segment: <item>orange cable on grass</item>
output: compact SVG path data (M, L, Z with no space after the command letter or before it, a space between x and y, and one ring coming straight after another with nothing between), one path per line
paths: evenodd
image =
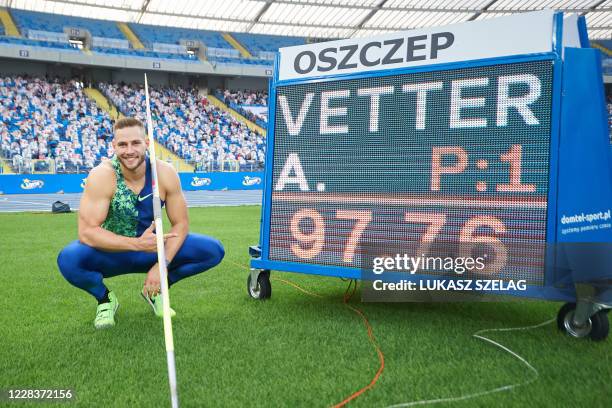
M309 291L294 283L290 281L280 278L276 278L276 277L271 280L281 282L289 286L291 286L300 291L311 296L319 298L323 298L324 297L320 295Z
M384 370L385 364L384 355L376 341L373 333L373 329L364 313L359 309L348 304L349 299L356 293L357 283L355 280L351 280L344 295L343 300L344 305L359 315L362 319L366 327L369 340L374 347L377 353L379 359L380 365L375 375L372 379L369 384L363 387L346 398L338 404L333 405L333 408L339 408L344 406L364 393L368 390L374 387ZM351 284L355 282L351 292Z
M384 370L385 364L384 355L376 341L374 336L372 327L364 313L359 309L348 304L348 302L355 293L357 288L357 280L350 280L347 288L343 296L343 304L348 308L360 316L364 323L370 343L374 346L379 359L380 365L376 373L368 385L363 387L344 399L344 400L337 404L333 405L333 408L339 408L344 406L364 393L368 390L374 387ZM322 296L307 290L295 283L281 278L274 278L273 281L278 281L294 288L308 295L319 298L322 298ZM244 266L230 260L229 260L228 261L237 266L241 267Z

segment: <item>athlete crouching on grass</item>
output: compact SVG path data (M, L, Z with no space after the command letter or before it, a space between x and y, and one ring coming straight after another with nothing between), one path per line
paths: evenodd
M113 145L116 155L90 171L80 205L78 225L78 241L73 241L61 251L58 257L58 268L69 283L88 292L97 299L98 305L94 324L97 329L115 326L114 317L119 304L116 295L105 286L103 279L129 273L146 273L142 295L152 307L156 316L161 317L163 308L157 259L156 237L154 231L153 215L151 163L145 153L148 146L143 124L135 118L122 118L115 123ZM172 285L182 279L202 272L219 264L224 256L224 249L221 243L213 238L188 232L188 213L179 178L173 167L166 163L157 160L160 197L172 226L170 232L164 235L168 272L168 284Z

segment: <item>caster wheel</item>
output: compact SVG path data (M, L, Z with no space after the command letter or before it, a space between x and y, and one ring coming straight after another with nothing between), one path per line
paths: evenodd
M271 293L270 272L266 270L267 271L261 271L257 276L257 282L252 286L252 274L248 274L247 285L247 289L248 293L252 298L257 299L267 299L271 297Z
M576 306L576 303L566 303L560 310L557 317L557 325L560 330L565 332L570 336L578 338L589 337L594 341L600 341L606 339L609 333L609 324L607 312L606 310L602 310L591 316L583 326L577 326L573 323L573 319Z

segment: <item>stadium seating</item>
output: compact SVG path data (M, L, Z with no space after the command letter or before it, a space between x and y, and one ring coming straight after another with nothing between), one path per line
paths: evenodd
M610 136L610 142L612 145L612 94L608 94L606 98L607 107L608 115L609 132Z
M209 104L206 98L198 96L197 90L180 88L160 88L150 87L151 107L155 124L154 135L157 140L174 153L193 164L197 170L213 171L218 170L251 170L263 167L264 155L264 140L263 136L251 130L244 124L237 121L227 113ZM124 115L135 116L144 122L146 113L144 89L140 86L121 85L102 83L98 86L108 98Z
M176 47L189 40L202 44L205 48L208 60L214 65L221 64L233 65L272 66L275 52L281 47L306 43L304 38L238 33L231 34L252 53L253 58L243 58L219 32L183 28L167 27L129 23L129 27L145 46L145 50L137 50L130 48L124 35L115 22L16 9L10 9L11 14L24 39L7 39L0 34L0 42L5 43L67 49L71 47L64 31L66 27L88 30L93 38L93 44L89 44L93 52L115 55L187 61L198 61L198 57Z
M92 36L121 39L125 38L117 26L115 22L63 15L44 13L15 9L11 9L10 11L13 18L22 35L27 36L28 30L36 30L63 33L65 27L71 27L85 29L89 31Z
M144 50L126 49L114 48L92 47L91 51L105 54L120 55L125 55L133 57L143 57L161 59L172 59L193 62L197 62L198 60L196 56L186 54L166 53Z
M156 26L140 24L129 24L129 26L147 48L153 48L154 43L179 44L181 40L186 40L201 41L206 47L234 49L218 32L180 28Z
M126 38L115 22L88 18L46 13L17 9L9 9L12 17L24 38L16 38L4 37L5 29L0 23L0 43L47 47L70 50L71 48L66 39L56 35L59 33L63 34L66 27L88 30L94 39L92 50L99 53L135 57L143 57L187 61L198 61L197 57L189 54L171 46L178 46L183 40L200 42L206 47L208 60L214 65L221 64L235 65L272 66L274 57L279 48L306 44L306 38L260 34L240 33L231 33L232 36L250 52L253 58L242 58L220 32L192 29L130 23L128 25L145 46L146 50L136 50L129 48ZM606 75L612 75L612 60L606 57L603 68ZM612 40L596 40L595 42L612 51ZM117 42L125 42L125 47L119 46Z
M231 58L215 56L209 56L208 59L211 63L222 64L235 64L258 65L262 65L271 66L272 62L268 60L253 59L239 58Z
M265 106L267 106L268 102L268 97L267 92L262 91L248 90L216 90L221 95L221 99L227 104L233 103L237 105Z
M612 40L597 40L593 42L595 42L608 49L608 50L612 50Z
M78 51L77 49L72 47L69 43L63 43L51 41L32 40L32 39L12 37L0 36L0 43L4 43L14 45L24 45L41 47L62 49L63 50L69 50Z
M181 41L193 41L202 43L207 49L208 60L212 63L217 64L233 64L256 65L271 65L271 61L267 60L241 58L234 48L223 37L219 32L181 28L155 26L139 24L129 24L130 28L140 39L146 47L151 49L163 44L181 44ZM230 52L222 52L226 50ZM232 53L236 54L234 57Z
M612 40L592 40L590 46L600 48L602 51L602 70L605 76L612 76L612 55L609 53L612 53Z
M258 108L266 107L268 104L268 97L267 92L247 90L224 90L218 89L215 93L218 98L225 103L225 104L256 124L265 129L267 126L267 108L266 110L266 114L256 114L251 108L255 107Z
M81 84L75 81L64 82L57 80L51 82L38 78L16 77L0 78L0 116L3 120L0 124L0 150L3 157L10 160L14 170L18 172L43 171L50 170L52 166L47 159L54 159L56 172L70 172L89 170L103 158L114 154L111 143L112 125L110 117L93 102L84 95Z
M82 90L82 84L76 81L49 81L44 79L15 76L0 78L0 151L3 158L11 160L12 167L16 172L47 171L54 167L57 172L87 171L104 159L112 155L112 122L108 114L86 97ZM179 156L193 163L198 170L253 170L262 168L264 157L264 137L237 121L225 112L209 104L205 97L199 97L196 90L179 88L150 88L151 104L156 126L154 133L157 140ZM144 90L139 86L101 83L100 88L115 105L126 115L134 115L145 121ZM48 159L53 159L54 165Z
M304 38L267 35L242 33L241 33L232 33L232 36L250 51L254 55L258 52L262 51L267 52L276 52L279 48L291 46L302 45L306 43Z

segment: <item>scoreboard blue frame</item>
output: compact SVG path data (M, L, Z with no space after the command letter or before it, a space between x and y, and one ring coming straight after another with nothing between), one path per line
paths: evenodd
M604 118L604 101L581 95L579 87L586 87L603 94L603 86L597 81L601 76L598 51L589 48L584 17L579 18L580 49L563 48L563 13L554 13L554 34L552 40L552 52L511 56L424 66L325 76L307 79L279 80L280 55L276 57L274 73L269 89L269 112L266 159L260 235L261 257L250 260L252 268L356 279L361 279L362 273L359 268L270 260L270 251L274 158L278 88L284 86L323 83L348 79L380 78L392 75L410 74L518 63L549 61L553 63L552 94L552 110L550 128L549 170L546 217L546 253L543 285L529 285L525 292L499 291L494 293L558 300L571 301L576 297L574 286L570 284L557 284L562 280L555 269L562 255L557 247L560 242L612 242L612 231L585 231L578 234L562 235L560 231L561 217L571 214L595 211L599 208L612 206L612 170L609 148L601 143L586 143L581 150L582 156L571 157L571 152L580 142L574 139L568 141L580 126L580 135L593 134L601 135ZM567 160L591 160L591 156L596 159L590 169L593 173L580 175L560 171L560 166L565 166ZM572 186L580 185L587 196L589 191L600 198L594 202L582 200L567 188L559 189L563 182ZM577 109L586 104L592 108L591 116L583 117L575 123L568 119L573 109ZM413 279L431 278L431 274L414 274ZM580 85L570 78L581 77ZM562 139L567 143L564 147L559 143ZM607 120L604 129L607 136ZM599 150L605 150L605 157Z

